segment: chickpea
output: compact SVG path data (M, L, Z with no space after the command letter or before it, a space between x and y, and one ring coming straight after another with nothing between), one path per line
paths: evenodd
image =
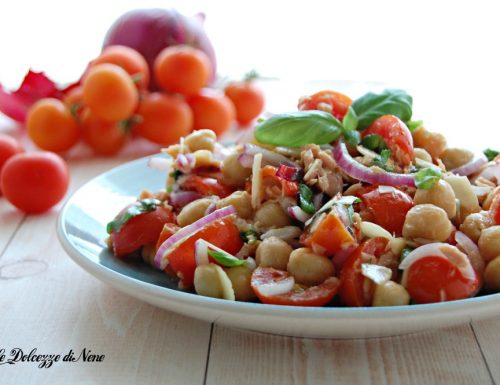
M460 226L460 230L465 234L472 240L477 243L480 237L482 230L486 229L492 225L490 216L487 211L482 211L478 213L473 213L467 216L464 221Z
M185 138L185 143L189 148L192 153L199 150L207 150L213 153L215 143L217 138L215 133L211 130L207 129L202 129L193 132Z
M202 198L194 201L190 203L183 207L181 211L177 217L177 221L179 226L183 227L188 225L205 216L205 212L212 203L214 203L214 199L210 198Z
M493 226L486 229L482 230L478 243L479 250L482 257L487 262L495 258L500 255L500 226Z
M447 148L441 155L441 159L445 166L447 170L451 170L461 166L473 160L474 156L473 152L465 149L457 148Z
M220 167L220 161L217 160L213 158L213 153L208 150L198 150L192 153L193 157L194 155L195 163L195 167Z
M208 265L201 265L196 268L194 275L194 287L197 294L204 296L216 298L223 298L223 290L215 264L210 264Z
M376 286L373 297L372 306L397 306L408 305L410 301L410 296L406 289L401 285L393 281L389 281L385 283Z
M276 237L269 237L261 242L257 248L256 253L256 261L258 266L267 267L272 267L279 270L286 270L290 255L293 250L291 246L284 241Z
M258 226L264 228L279 228L291 225L291 219L278 202L268 201L257 210L254 217L255 223Z
M414 199L415 204L423 204L427 203L432 204L443 209L447 214L450 219L456 215L456 211L455 194L450 184L443 180L439 180L431 189L427 190L421 189L417 189Z
M287 271L292 275L293 275L297 283L312 286L320 284L333 275L335 270L332 262L329 258L313 253L312 249L304 248L300 248L295 250L290 254L290 258L287 267Z
M251 203L251 197L249 193L245 191L236 191L230 195L218 201L216 205L217 209L231 205L235 208L239 217L245 219L251 218L253 214L253 209Z
M248 267L244 266L238 266L227 269L226 273L230 280L231 281L235 296L235 299L239 301L250 301L255 300L256 296L250 284L252 272Z
M244 168L240 163L238 159L239 155L238 153L232 153L226 157L222 164L223 183L233 186L244 186L245 183L248 177L250 177L252 169L248 168Z
M484 276L484 280L485 288L491 291L500 292L500 255L489 262L485 269Z
M444 242L451 235L452 225L445 211L441 208L431 204L419 204L410 209L407 213L403 228L403 234L404 238L416 241L420 239L431 241L435 241Z
M433 158L439 158L444 151L446 147L446 139L442 134L429 132L425 128L421 127L413 131L414 146L425 149L431 156Z
M414 148L413 154L414 160L416 159L420 159L427 162L432 163L432 158L431 156L425 149L421 148Z

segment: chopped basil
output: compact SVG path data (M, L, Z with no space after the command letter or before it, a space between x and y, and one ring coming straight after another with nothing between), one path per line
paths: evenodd
M176 171L172 171L169 175L171 177L176 181L184 174L179 170L174 170Z
M487 148L489 149L484 150L483 152L489 161L496 159L494 158L500 154L500 152L492 149Z
M123 212L118 215L114 220L108 223L106 229L108 234L119 231L129 220L141 214L142 214L154 211L162 202L156 199L144 199L134 203Z
M427 189L425 190L431 189L434 185L436 183L441 179L442 175L441 171L436 167L429 167L421 169L415 173L415 184L418 189Z
M352 206L353 204L362 202L360 198L353 196L341 196L340 199L338 195L331 199L320 208L304 225L308 226L314 222L316 218L317 218L322 214L330 211L336 205L342 205L348 208Z
M249 230L240 232L240 237L244 243L252 244L258 240L257 234L258 235L256 231L252 229Z
M313 202L313 193L311 189L305 184L299 184L299 205L301 209L305 212L309 214L314 214L315 212L315 208Z
M385 142L381 136L377 134L371 134L364 137L361 143L364 147L370 150L378 153L379 152L385 149L387 149L386 143Z
M239 259L235 257L230 254L223 251L220 251L208 250L208 253L216 262L225 267L232 267L239 266L243 265L245 261L243 259Z
M389 149L383 149L378 157L374 159L373 164L387 171L392 171L393 167L389 164L388 163L391 153Z
M423 126L423 122L422 120L416 121L410 121L412 120L408 121L407 120L406 124L410 132L414 132L417 129Z

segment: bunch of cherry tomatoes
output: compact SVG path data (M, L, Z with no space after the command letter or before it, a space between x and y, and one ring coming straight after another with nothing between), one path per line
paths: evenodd
M264 105L263 93L250 80L230 83L222 90L206 88L211 80L212 67L209 57L202 51L189 46L170 46L160 52L155 61L152 75L144 57L132 48L117 45L108 47L89 65L80 82L66 94L63 100L49 98L41 99L31 107L28 113L26 124L30 138L41 149L60 153L67 151L82 139L96 153L102 155L112 155L118 152L132 136L140 136L160 145L167 145L178 142L179 138L188 134L193 130L208 128L220 135L227 131L236 121L241 125L247 125L262 112ZM151 75L161 89L154 92L148 91Z

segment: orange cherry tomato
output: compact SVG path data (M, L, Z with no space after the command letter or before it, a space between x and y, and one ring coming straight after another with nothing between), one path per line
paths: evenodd
M296 197L299 191L298 183L293 181L288 181L278 176L277 177L277 173L278 169L273 166L267 165L262 168L261 175L265 182L269 181L281 187L283 196Z
M129 47L121 45L107 46L96 59L91 62L91 66L106 63L117 65L125 70L132 78L139 89L147 89L150 78L150 73L148 65L144 57L137 51Z
M212 66L209 57L202 51L192 47L184 45L166 47L158 55L154 63L154 74L157 82L161 88L167 91L189 95L195 94L208 84L212 70Z
M462 272L450 261L442 257L436 256L428 256L416 260L409 268L407 275L406 287L412 299L417 303L430 303L455 300L469 298L477 291L479 284L477 277L473 280L463 276Z
M242 82L234 82L227 85L224 91L226 96L232 101L235 107L236 115L236 120L242 125L246 125L259 116L263 111L265 102L264 99L264 95L261 89L256 86L252 81L244 81Z
M8 135L0 133L0 177L4 165L8 159L15 155L19 153L24 152L24 149L18 141L12 137ZM1 186L0 188L0 195L1 193Z
M371 134L376 134L383 138L386 145L391 152L391 158L398 164L404 167L411 165L413 158L413 138L406 124L397 117L393 115L385 115L375 120L366 130L362 132L362 136L365 137Z
M373 263L385 252L389 241L385 238L380 237L376 237L363 242L347 259L343 265L340 274L340 282L339 294L342 301L346 306L354 307L371 306L374 291L375 287L374 283L362 275L361 270L362 263ZM375 261L368 261L364 259L371 256Z
M199 239L203 239L222 249L231 254L236 254L241 248L243 244L238 229L234 224L232 218L224 218L206 226L184 241L175 248L168 256L168 268L172 271L180 278L180 282L179 286L182 288L190 288L193 286L194 272L196 268L195 251L195 242Z
M140 121L134 128L134 132L147 139L158 144L167 145L178 142L180 138L189 134L192 130L193 120L191 109L183 99L173 95L168 95L160 93L152 93L146 95L142 101L137 112L140 117Z
M252 273L251 280L251 287L261 302L267 304L294 306L323 306L330 302L338 291L339 285L339 280L335 277L328 278L322 283L316 286L298 290L293 290L287 293L276 295L267 295L260 290L261 286L278 282L289 277L289 273L268 267L259 267Z
M67 92L64 97L63 101L67 108L73 116L77 119L79 118L84 109L83 94L83 88L80 86L76 86Z
M182 189L188 191L193 191L197 192L202 195L216 195L222 198L226 197L232 193L234 189L230 187L225 185L216 179L215 178L198 176L199 175L190 175L182 182L181 187Z
M83 81L83 99L86 106L98 117L104 120L113 121L123 120L129 118L133 113L138 105L139 97L138 91L130 75L122 68L114 64L105 63L92 66L88 71Z
M108 156L118 153L125 145L128 139L128 135L118 122L114 122L103 120L95 116L92 111L86 109L82 114L81 123L83 140L96 154Z
M324 90L309 96L305 96L300 99L298 105L298 110L321 110L330 113L341 121L346 114L349 107L352 103L352 99L341 93L329 90Z
M224 95L210 90L202 90L202 92L188 98L188 103L192 110L194 119L193 130L204 129L211 129L219 136L229 130L235 119L235 109L231 100Z
M57 99L50 98L46 98L38 101L29 109L26 122L27 131L30 138L38 147L44 150L56 152L63 152L68 150L76 144L80 137L80 129L76 121L63 102Z

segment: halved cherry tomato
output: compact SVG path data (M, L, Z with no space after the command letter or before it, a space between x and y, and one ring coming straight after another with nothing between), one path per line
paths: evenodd
M155 244L162 230L165 223L170 223L175 221L175 217L170 206L158 206L155 210L147 213L137 215L124 224L120 230L111 234L111 239L114 253L116 257L121 257L131 253L146 245Z
M381 255L385 252L388 242L387 238L377 237L368 240L361 244L347 259L343 265L340 275L340 283L339 294L341 299L344 304L351 307L370 306L372 302L373 294L375 287L374 283L362 275L361 270L362 263L375 263ZM374 261L366 260L370 258L374 259Z
M298 183L293 181L289 181L276 175L278 170L275 166L266 165L262 169L262 178L269 180L277 185L281 185L282 191L283 196L296 197L299 191Z
M402 191L395 188L390 188L385 191L376 186L367 186L357 191L356 195L362 199L361 210L362 217L366 220L372 221L385 229L391 233L401 237L404 222L408 211L414 206L413 200L410 196Z
M418 259L410 266L407 274L406 287L412 299L417 303L430 303L462 299L470 297L477 291L479 283L478 279L472 280L464 276L457 266L445 258L437 256L429 256Z
M411 164L413 157L413 138L407 126L397 117L393 115L385 115L375 120L362 134L365 137L371 134L378 134L384 141L391 153L391 158L398 164L404 167Z
M323 306L332 300L339 288L339 280L335 277L327 278L322 284L297 291L293 290L287 293L269 296L262 293L258 288L262 285L280 281L290 276L287 272L268 267L259 267L252 273L251 282L251 286L257 296L262 303L267 304L294 306Z
M328 90L324 90L309 96L304 96L299 100L298 109L301 110L319 110L331 113L335 117L340 120L342 120L352 102L352 100L347 96L339 92Z
M235 254L240 250L243 245L238 228L234 224L232 218L224 218L205 227L184 241L168 255L168 266L180 279L179 287L184 288L190 288L193 286L194 272L196 268L195 253L195 241L199 239L203 239L222 249L231 254Z
M189 191L195 191L203 195L216 195L222 198L226 197L232 193L234 189L230 187L225 185L216 179L208 177L203 177L196 175L189 175L182 183L182 189Z
M180 230L180 227L173 223L166 223L163 227L156 243L156 245L155 249L158 250L162 243L164 242L178 231Z

